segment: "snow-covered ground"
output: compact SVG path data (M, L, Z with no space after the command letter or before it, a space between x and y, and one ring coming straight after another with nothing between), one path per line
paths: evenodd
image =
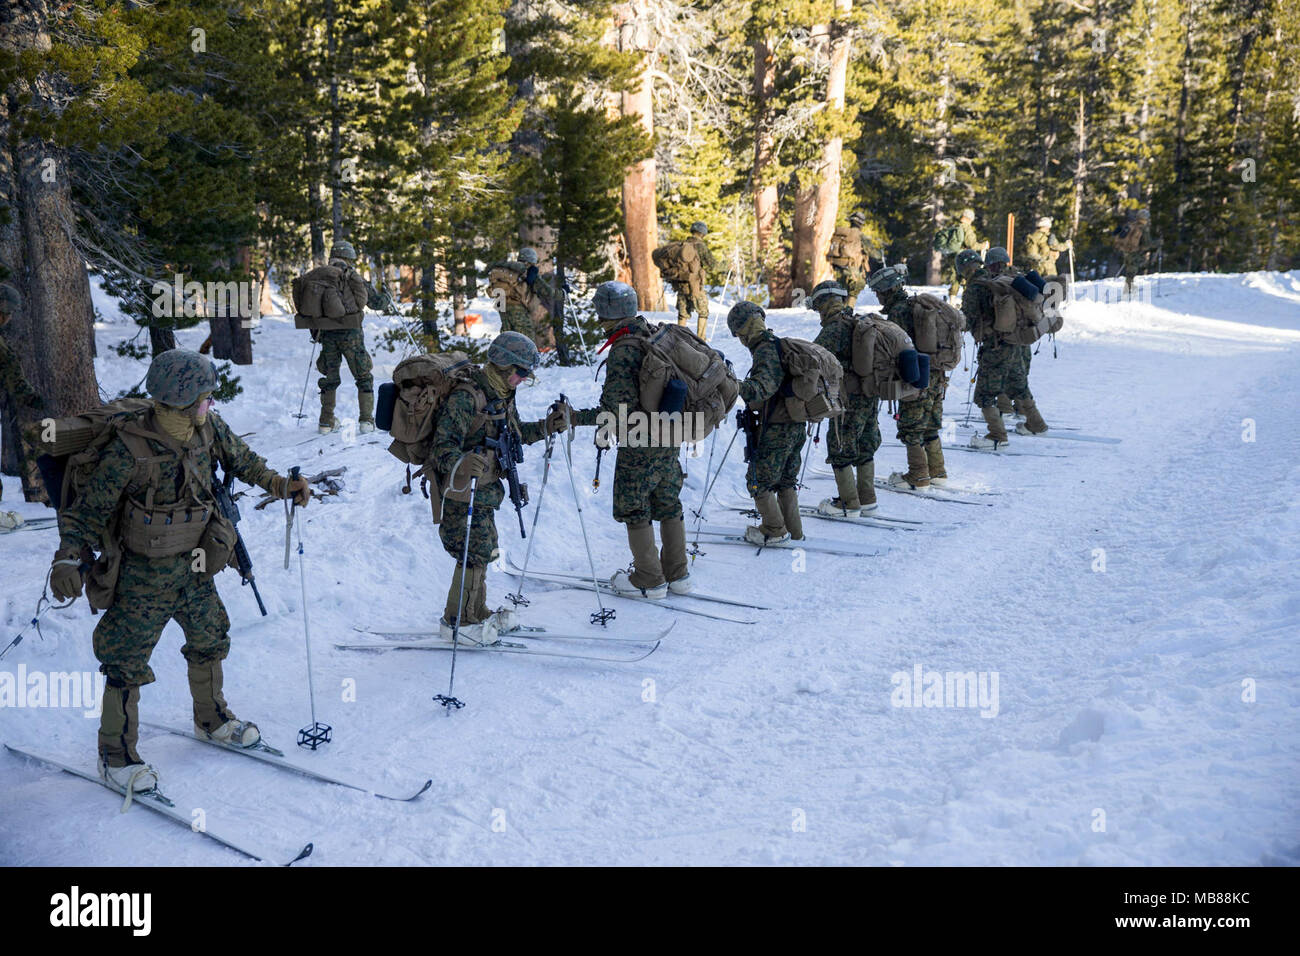
M1298 659L1300 554L1300 273L1162 276L1158 299L1121 304L1116 281L1081 283L1053 358L1047 342L1033 362L1031 386L1048 421L1123 440L1117 445L1013 437L1014 446L1064 457L947 456L952 483L991 489L991 507L963 506L880 492L881 513L926 521L918 533L806 520L806 532L890 551L866 560L709 544L692 569L699 586L773 606L748 627L617 600L617 628L646 629L678 619L657 653L633 665L466 653L457 659L456 692L468 705L449 718L430 698L446 691L450 656L441 652L358 653L333 648L357 626L415 628L437 624L451 568L421 495L401 495L403 469L372 436L338 435L310 441L312 420L294 422L311 343L286 317L268 316L255 334L255 366L238 370L245 392L219 411L277 469L347 467L345 493L309 507L304 538L319 717L334 726L335 741L316 755L293 747L294 732L309 721L298 569L283 570L283 512L245 505L243 526L270 615L264 618L232 572L218 578L234 627L226 690L231 706L297 759L395 791L433 777L433 788L415 803L395 803L307 780L181 739L144 734L141 747L179 807L263 846L289 851L312 839L311 864L1300 864ZM0 751L0 863L57 865L248 864L245 858L140 809L124 814L102 789ZM57 539L54 530L26 530L0 538L0 644L29 618ZM0 739L93 766L96 721L75 707L0 708ZM89 609L80 601L0 661L2 674L95 670ZM533 567L583 571L587 562L562 458L536 536ZM170 624L152 661L159 681L143 690L142 718L184 725L190 716L178 626ZM896 706L917 667L922 673L977 672L994 698L974 707ZM606 575L629 560L623 530L610 517L611 466L584 510L598 567ZM519 398L522 413L538 417L561 390L580 408L599 394L590 370L545 368ZM140 380L143 366L107 348L134 331L101 295L99 381L112 394ZM584 627L595 595L530 583L525 622ZM734 448L707 511L710 524L744 520L723 508L743 494L744 464ZM816 317L789 309L769 316L777 332L812 338ZM595 454L586 430L574 444L578 486L590 492ZM708 456L687 459L686 508L699 506ZM885 410L879 476L905 463ZM715 302L716 344L745 372L749 356L727 333ZM968 376L956 371L946 415L965 420ZM503 547L523 558L513 512L497 516ZM518 581L494 569L488 599L499 603ZM4 507L39 515L6 477ZM540 445L523 465L535 497L541 485ZM345 371L339 413L355 417L356 399ZM809 504L833 492L832 481L810 476ZM375 378L382 381L400 356L378 353ZM204 331L182 333L181 345L197 348Z

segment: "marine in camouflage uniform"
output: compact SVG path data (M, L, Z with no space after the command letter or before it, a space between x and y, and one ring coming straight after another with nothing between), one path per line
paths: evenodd
M680 497L684 476L677 446L633 447L620 439L616 455L613 490L613 519L625 525L633 561L631 570L615 572L610 583L617 590L659 600L671 590L679 594L692 590L686 552L686 536ZM596 424L595 416L603 412L616 417L623 408L625 417L643 411L638 380L645 352L628 338L648 339L653 331L645 318L638 314L638 300L634 289L622 282L607 282L598 287L592 301L598 318L608 335L609 353L599 407L576 415L573 424ZM661 546L657 548L653 522L659 522Z
M74 502L59 513L60 544L51 572L51 587L58 600L74 598L84 589L80 566L92 552L120 550L120 566L110 605L94 631L93 648L106 682L98 743L102 775L121 786L143 763L137 751L139 688L156 680L148 661L167 623L174 619L182 628L196 732L238 746L253 746L261 738L254 724L236 719L223 696L223 662L230 650L229 619L211 576L222 568L205 568L195 547L215 507L212 489L214 465L281 498L291 495L304 506L311 495L305 478L292 482L270 469L210 407L217 376L210 360L191 351L172 350L156 356L145 382L154 400L150 407L117 420L93 471ZM151 538L131 529L146 526L137 516L151 513L160 535L177 532L179 512L196 523L187 540ZM135 790L147 790L150 770L132 784ZM154 457L137 457L144 450Z
M534 343L520 332L502 332L489 347L487 365L473 373L472 382L454 388L440 410L428 459L444 491L439 536L445 550L457 561L439 630L450 639L460 610L458 640L491 644L499 631L507 631L515 624L509 611L490 612L486 599L486 568L497 555L498 543L495 514L507 495L497 454L486 447L487 438L498 439L503 428L510 428L524 444L533 444L566 427L563 407L554 407L545 419L533 422L520 422L516 407L516 388L531 376L540 359ZM468 522L473 478L479 479L473 491L473 522ZM461 607L462 577L464 590L463 611Z
M685 281L675 280L670 282L676 293L677 302L678 324L686 326L693 311L697 316L697 334L704 338L709 317L709 300L705 287L709 276L716 268L716 263L703 237L707 234L707 226L702 222L697 222L692 225L689 236L683 241L694 245L697 254L699 266Z
M554 293L551 283L539 273L539 257L536 251L529 246L521 249L515 262L500 262L494 268L508 269L518 274L527 289L527 298L524 302L509 293L503 297L499 311L501 331L516 331L529 337L542 352L555 348L557 331L554 321L533 317L544 308L548 314L552 312Z
M0 391L14 407L16 412L33 416L45 409L44 400L31 386L24 376L18 356L10 350L4 339L0 336ZM21 306L21 295L15 287L8 283L0 283L0 330L6 325L12 316ZM31 455L24 455L24 459L30 459ZM0 498L3 490L0 484Z
M856 303L858 295L866 285L870 254L867 243L864 239L861 228L866 221L865 214L856 211L849 217L849 225L846 231L848 235L847 245L858 250L860 254L848 256L849 261L844 264L831 263L834 277L839 287L844 289L849 303Z
M998 396L1005 393L1025 414L1025 427L1034 434L1047 430L1028 386L1026 369L1019 345L1001 341L993 326L995 317L993 294L978 281L992 278L1003 273L1009 266L1009 256L1000 246L989 250L984 266L973 263L968 266L969 290L962 303L962 310L967 318L968 327L978 346L976 383L973 400L984 416L988 429L986 436L975 435L970 444L974 448L993 449L1007 442L1008 438L998 406Z
M941 273L941 283L949 283L949 299L955 301L965 281L956 268L956 256L965 250L976 250L983 251L989 248L989 240L979 240L973 226L974 212L970 207L962 210L959 222L962 229L962 247L957 253L945 257Z
M321 375L318 381L321 404L319 432L327 433L339 427L335 418L336 391L341 383L340 368L345 360L358 389L359 419L358 432L367 433L374 430L374 401L373 362L366 348L362 323L364 319L363 302L369 302L374 291L355 269L356 252L349 242L338 241L331 251L329 265L344 271L344 281L351 289L359 311L344 315L338 322L354 327L313 331L313 337L321 346L316 366Z
M1145 208L1139 210L1134 218L1126 223L1130 234L1134 230L1140 232L1136 248L1119 250L1122 256L1121 272L1125 278L1125 292L1131 296L1134 277L1144 271L1148 265L1150 254L1162 247L1161 240L1153 240L1150 233L1150 212Z
M839 420L831 423L827 435L828 462L835 473L838 494L819 503L817 511L828 515L847 516L877 509L874 481L874 455L882 442L878 421L880 399L862 394L857 388L849 388L845 412ZM852 365L852 337L858 320L848 303L847 290L832 280L826 280L814 288L808 303L821 315L821 329L813 342L834 354L844 368L844 382L849 383L858 380Z
M761 525L746 528L745 537L757 546L770 545L803 539L797 489L806 430L806 424L792 421L779 394L788 377L782 365L779 340L766 326L764 309L752 302L740 302L730 310L727 321L729 330L746 345L752 356L751 370L740 386L740 397L747 407L747 444L750 450L746 485L761 519Z
M928 386L916 398L899 401L897 419L897 438L906 448L908 467L906 473L892 473L889 480L895 486L906 484L913 488L926 488L932 483L943 485L948 480L940 436L944 401L949 377L941 368L931 367ZM903 277L887 266L874 274L869 282L876 293L887 318L905 331L915 344L913 299L907 295Z
M1071 241L1061 242L1051 232L1052 220L1046 216L1037 221L1035 230L1026 237L1024 245L1024 258L1027 268L1038 272L1042 278L1048 279L1057 274L1057 261L1060 254L1073 246Z

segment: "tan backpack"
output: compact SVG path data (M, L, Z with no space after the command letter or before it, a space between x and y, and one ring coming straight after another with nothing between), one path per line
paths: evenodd
M966 324L965 316L950 304L929 293L922 293L912 297L914 346L917 350L930 356L931 369L938 368L949 372L961 362Z
M694 276L701 272L699 253L694 243L687 240L681 240L668 243L652 251L652 259L660 271L663 278L672 281L688 281Z
M777 346L782 366L788 378L779 391L777 396L783 399L786 412L793 422L816 422L842 414L844 407L842 387L844 368L832 352L808 340L788 338L777 338Z
M864 395L889 401L911 400L920 394L920 390L904 380L899 369L899 356L903 352L914 348L912 340L901 327L875 313L865 316L858 316L852 335L851 362L856 382L851 381L849 386Z
M860 233L846 227L839 227L834 230L827 252L827 260L831 265L843 268L855 268L863 264L863 248Z
M517 306L526 306L530 293L525 280L524 272L513 263L500 263L491 267L488 272L488 291L492 296L502 295L506 305Z
M1113 243L1116 250L1125 253L1135 252L1140 246L1145 227L1141 219L1134 219L1124 224L1118 229Z
M993 297L994 317L993 328L1000 342L1022 345L1030 345L1049 332L1054 322L1059 329L1062 320L1057 309L1051 319L1045 314L1042 295L1031 301L1013 287L1014 275L1004 275L976 280L990 291Z
M686 398L682 412L690 414L691 428L672 429L673 436L681 435L681 443L697 442L706 437L724 420L739 395L739 383L725 357L684 326L673 324L662 324L652 328L651 336L623 335L614 342L614 347L630 346L639 348L644 354L637 384L643 412L660 413L669 381L678 380L686 386Z
M485 415L486 399L472 384L472 375L478 369L463 352L452 352L416 355L404 360L394 369L392 386L385 383L380 390L392 389L392 417L388 431L392 439L388 452L408 466L417 466L420 475L433 486L429 494L435 525L441 520L443 490L439 474L428 463L439 413L452 392L458 388L467 388L475 397L476 414ZM388 396L380 396L380 405L387 405Z
M292 294L295 310L295 327L316 330L332 330L360 328L365 304L368 297L368 284L352 270L345 271L335 266L324 265L294 279L292 285Z

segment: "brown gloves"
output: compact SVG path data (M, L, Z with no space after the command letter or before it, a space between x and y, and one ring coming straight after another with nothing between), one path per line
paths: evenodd
M282 499L293 496L295 504L300 507L305 507L312 496L312 491L307 479L301 476L292 482L286 477L277 475L271 479L270 493L277 498Z
M544 429L546 435L565 432L574 413L572 409L566 402L557 402L542 421Z
M81 595L83 588L83 583L80 567L80 553L78 549L61 548L56 554L52 563L50 578L50 587L57 601L66 601Z
M492 463L487 456L474 452L465 455L455 475L458 480L468 480L474 478L481 479L492 471Z

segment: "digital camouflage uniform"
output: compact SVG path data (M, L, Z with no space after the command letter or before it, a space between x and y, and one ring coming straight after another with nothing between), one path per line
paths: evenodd
M534 314L544 308L549 314L554 294L550 281L536 272L537 267L521 262L504 262L496 264L495 268L505 268L519 273L527 284L527 276L531 274L534 280L528 285L527 300L522 300L508 290L504 290L503 307L499 309L501 332L517 331L531 338L540 350L554 348L556 331L550 321L540 318L534 320Z
M923 445L938 437L942 426L943 403L947 385L947 374L939 368L931 368L929 384L916 398L899 401L897 438L904 445ZM887 318L904 329L911 339L914 333L913 306L910 296L898 288L885 291L882 306Z
M792 422L778 393L787 377L781 363L777 337L769 330L751 346L753 362L747 378L740 384L740 398L751 408L761 408L761 421L757 446L748 465L747 488L751 497L758 497L769 492L795 488L798 484L802 450L806 435L805 423Z
M965 283L957 272L955 263L957 252L945 255L941 275L941 284L945 283L949 285L950 298L955 299ZM963 233L961 250L983 248L986 244L978 238L972 223L959 221Z
M856 393L848 396L845 414L837 421L830 423L827 433L828 463L834 468L864 465L872 460L882 441L878 422L879 399ZM844 368L847 380L852 374L852 336L856 321L852 308L847 307L822 319L822 328L813 342L834 354Z
M683 241L694 244L698 255L699 272L691 275L686 281L672 281L671 284L677 295L678 324L687 324L693 312L697 315L697 332L702 338L705 333L709 317L709 300L705 287L708 277L715 269L715 261L704 239L697 235L692 235Z
M1066 246L1046 229L1037 229L1026 237L1024 248L1024 261L1027 269L1037 271L1045 280L1058 273L1056 262L1060 253L1066 250Z
M1121 272L1125 279L1126 292L1131 292L1134 277L1146 270L1151 252L1159 247L1159 243L1152 240L1150 233L1150 220L1136 218L1127 222L1130 230L1139 230L1140 234L1136 248L1130 251L1120 250L1122 258Z
M507 421L525 444L531 444L546 437L542 422L521 422L517 414L515 392L511 390L502 398L483 371L475 371L472 385L455 388L448 397L439 414L428 461L438 473L446 493L438 534L445 550L459 563L464 553L469 509L469 480L454 477L452 470L465 452L483 451L486 438L498 438L503 420ZM507 494L499 469L495 470L480 478L474 496L473 524L468 528L469 540L467 563L470 568L484 569L497 555L498 543L495 515ZM484 588L467 589L463 623L478 623L489 616ZM482 411L491 418L480 420L475 391L490 399ZM453 606L447 620L455 614Z
M628 579L635 588L650 588L689 577L685 553L685 532L680 497L684 476L677 447L632 447L620 443L616 455L613 490L613 518L626 525L636 565ZM617 417L621 405L629 414L643 410L640 399L639 376L644 354L639 347L613 340L606 365L606 376L598 408L574 418L574 425L595 424L595 415L604 411ZM652 330L644 317L638 315L609 326L611 336L620 334L648 338ZM652 560L654 521L660 522L661 547L656 560ZM638 547L645 549L646 557L637 561Z
M850 304L856 303L858 295L866 285L869 261L868 243L864 240L860 227L850 225L845 227L848 234L846 245L860 250L860 255L850 257L850 261L842 265L832 263L833 277L848 293L848 300Z
M975 406L982 408L997 406L997 397L1001 393L1016 401L1032 398L1027 381L1027 374L1020 346L999 342L993 329L994 313L992 292L976 284L976 280L992 278L992 273L982 267L971 278L968 290L962 301L962 311L967 316L968 326L979 345L977 359L977 376L974 397Z
M340 368L346 362L357 386L360 421L373 422L374 385L372 372L373 362L366 347L362 325L364 318L364 303L370 300L375 291L356 271L350 261L336 258L330 260L330 265L343 270L343 282L350 291L358 310L331 321L346 327L321 329L314 333L320 345L316 366L321 375L318 380L321 402L320 426L326 427L335 425L336 391L341 383Z

